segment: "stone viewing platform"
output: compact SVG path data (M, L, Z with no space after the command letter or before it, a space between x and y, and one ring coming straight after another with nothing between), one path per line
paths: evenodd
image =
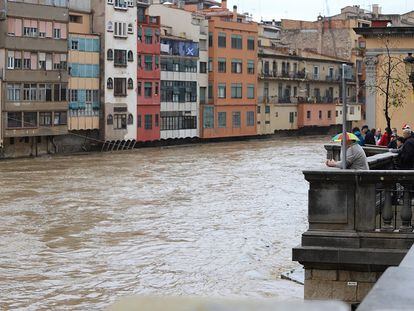
M370 171L334 170L304 171L305 179L310 183L308 213L309 229L302 236L302 244L293 249L293 260L301 263L305 270L305 299L332 300L340 300L356 305L363 300L387 268L399 265L414 242L414 236L412 224L412 186L414 182L414 171L404 171L394 170L395 155L379 148L366 148L366 152L369 157ZM340 146L326 146L329 158L339 159Z

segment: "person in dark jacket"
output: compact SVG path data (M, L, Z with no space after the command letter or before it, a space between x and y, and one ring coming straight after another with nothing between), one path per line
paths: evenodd
M364 137L365 143L365 145L376 145L376 143L373 131L375 132L375 129L370 131L367 125L365 125L362 129L362 133L365 134L365 139Z
M409 170L414 169L414 136L413 138L411 129L407 129L403 131L403 136L405 139L404 145L402 147L400 152L399 153L399 168L403 170Z
M391 138L390 142L387 147L389 149L398 149L397 142L397 138L398 138L396 134L393 133L391 136Z

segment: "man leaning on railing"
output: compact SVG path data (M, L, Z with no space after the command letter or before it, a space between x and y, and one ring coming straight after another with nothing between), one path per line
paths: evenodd
M369 167L366 155L362 147L358 144L356 140L347 140L346 163L347 169L356 170L369 170ZM338 162L334 160L327 160L325 164L329 167L342 168L342 162L340 161Z

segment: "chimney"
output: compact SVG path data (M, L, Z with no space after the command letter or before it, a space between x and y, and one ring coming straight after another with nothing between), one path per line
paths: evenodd
M238 13L237 14L237 9L238 9L236 5L234 5L233 8L233 21L237 21Z
M221 5L221 6L223 9L227 9L227 0L222 0Z

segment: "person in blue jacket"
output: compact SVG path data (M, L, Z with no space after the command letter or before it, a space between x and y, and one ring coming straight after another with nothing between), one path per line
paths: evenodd
M365 146L365 140L362 134L361 133L360 129L357 127L355 127L352 131L353 134L358 137L359 141L358 144L361 146Z

